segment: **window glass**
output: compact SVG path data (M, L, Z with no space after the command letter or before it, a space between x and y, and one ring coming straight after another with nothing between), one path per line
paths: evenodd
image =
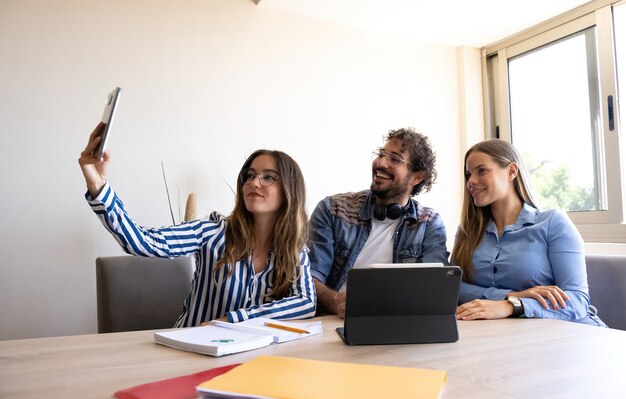
M513 144L520 150L529 170L539 206L543 209L560 208L569 211L591 211L604 209L604 190L599 163L594 155L600 143L598 139L599 101L594 28L592 27L508 60L510 105L511 137Z

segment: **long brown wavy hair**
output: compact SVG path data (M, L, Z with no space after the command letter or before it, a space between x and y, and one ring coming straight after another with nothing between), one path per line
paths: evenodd
M518 172L513 182L515 190L521 201L537 208L534 201L528 173L521 156L516 148L508 142L498 139L493 139L477 143L466 152L463 165L464 170L465 182L462 212L460 224L455 241L451 257L452 262L461 267L463 271L464 280L471 282L472 260L473 253L482 239L487 225L492 218L491 206L478 207L474 205L473 199L467 187L469 176L466 172L467 158L472 152L477 151L489 155L495 163L504 168L512 163L516 163L518 167Z
M232 265L237 261L245 259L250 255L255 241L254 232L254 221L253 214L246 209L244 201L242 177L257 156L264 155L272 156L276 162L279 179L277 183L281 185L284 201L279 211L279 215L275 225L273 235L274 269L272 278L273 286L270 296L275 299L279 299L289 295L290 287L294 280L298 278L295 272L300 264L300 253L308 238L308 219L305 208L306 194L304 178L298 164L288 155L280 151L260 149L251 154L242 166L238 176L236 203L231 215L226 218L227 223L225 235L226 247L214 270L218 270L225 265Z

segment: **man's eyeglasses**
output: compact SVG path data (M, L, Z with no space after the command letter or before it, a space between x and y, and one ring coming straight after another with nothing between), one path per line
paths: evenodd
M257 173L249 170L245 170L241 175L240 179L242 184L251 184L255 180L258 175L259 177L259 182L263 187L267 187L271 186L275 182L279 180L279 175L272 171L267 170Z
M414 166L412 163L404 159L401 155L383 150L380 148L372 152L372 159L377 161L385 157L386 157L389 164L393 166L399 166L404 163Z

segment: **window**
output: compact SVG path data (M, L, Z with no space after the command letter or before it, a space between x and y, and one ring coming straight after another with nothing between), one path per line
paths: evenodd
M626 149L621 138L619 122L624 106L619 110L618 93L625 93L626 69L626 2L606 5L602 7L589 3L533 29L483 50L488 80L486 86L488 135L511 141L521 152L527 164L539 204L543 209L556 208L566 209L587 242L626 242L626 227L623 223L626 197L624 165L626 158ZM621 91L616 85L621 82Z

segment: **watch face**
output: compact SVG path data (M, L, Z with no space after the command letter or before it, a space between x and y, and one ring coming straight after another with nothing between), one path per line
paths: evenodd
M520 299L512 296L507 298L508 302L512 304L514 308L513 310L513 314L508 317L519 317L524 314L523 305Z
M515 306L521 306L521 300L519 298L515 297L508 297L509 302Z

